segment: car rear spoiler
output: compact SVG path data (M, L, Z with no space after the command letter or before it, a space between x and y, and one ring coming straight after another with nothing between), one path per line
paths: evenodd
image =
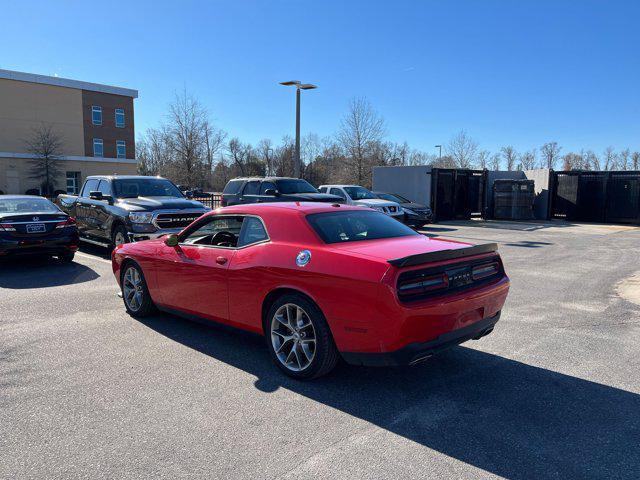
M388 260L388 263L396 267L402 267L413 266L426 263L450 260L488 253L496 252L499 246L495 243L488 243L486 244L475 245L463 248L451 249L418 254L391 260Z

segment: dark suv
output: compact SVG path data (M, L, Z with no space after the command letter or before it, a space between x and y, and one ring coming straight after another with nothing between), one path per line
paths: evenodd
M239 204L267 202L302 201L337 203L345 203L342 198L334 195L319 193L317 189L303 179L282 177L270 177L254 178L238 178L230 180L224 188L222 198L222 206L227 206Z

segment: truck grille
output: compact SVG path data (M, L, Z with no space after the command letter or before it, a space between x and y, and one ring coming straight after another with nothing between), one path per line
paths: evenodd
M201 216L205 212L199 213L181 213L159 213L154 220L156 227L160 229L164 229L181 228L185 227Z

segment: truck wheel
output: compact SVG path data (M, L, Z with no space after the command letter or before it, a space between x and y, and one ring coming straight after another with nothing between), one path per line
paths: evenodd
M275 364L288 375L297 379L305 379L316 378L326 374L335 367L339 359L339 353L334 343L330 329L319 307L302 295L293 293L283 295L273 303L264 321L264 330L268 349Z
M122 225L118 225L113 229L112 236L112 240L111 245L113 249L119 245L126 243L130 243L129 242L128 234L126 228Z

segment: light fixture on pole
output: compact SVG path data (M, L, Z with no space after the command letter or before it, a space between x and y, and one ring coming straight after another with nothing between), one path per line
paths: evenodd
M317 86L312 84L304 84L298 80L291 80L293 81L280 82L281 85L288 86L296 86L296 137L295 144L294 167L294 177L299 178L300 176L301 165L300 158L300 90L308 90L317 88Z
M442 156L442 145L435 145L435 148L439 148L439 160L441 160Z

